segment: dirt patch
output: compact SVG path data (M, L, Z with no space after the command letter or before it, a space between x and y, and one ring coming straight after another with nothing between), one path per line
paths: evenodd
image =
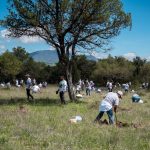
M136 128L140 128L143 126L140 124L130 123L120 122L122 121L117 121L116 126L119 128L131 127ZM108 123L107 119L103 120L100 120L98 123L101 125L109 125L109 121Z
M102 121L101 119L99 122L99 124L108 125L109 125L109 123L106 119Z
M117 120L116 126L120 128L127 127L140 128L141 126L141 124L129 123L125 123L118 121Z
M23 114L27 113L27 109L25 107L21 105L20 107L19 105L19 109L18 112L23 113L25 113Z

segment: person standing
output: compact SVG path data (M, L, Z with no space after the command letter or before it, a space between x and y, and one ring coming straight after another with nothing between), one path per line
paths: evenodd
M111 82L109 82L108 85L108 91L111 92L112 92L113 87L113 83Z
M36 79L34 77L33 81L33 85L36 85Z
M88 80L87 79L85 83L86 89L86 95L89 96L91 95L91 86Z
M32 82L29 74L27 74L26 77L27 77L26 84L26 91L28 101L30 98L31 97L32 101L34 99L32 95L30 94L30 90L32 85Z
M77 82L76 89L76 94L80 94L81 89L81 85L78 83Z
M64 95L67 90L67 83L65 79L64 80L64 76L61 76L60 78L59 87L57 91L55 92L58 93L59 91L60 101L61 99L61 104L66 104L65 100Z
M23 87L24 82L22 78L20 81L20 85Z
M125 93L126 92L130 91L129 90L129 84L127 82L124 86Z
M116 92L118 93L111 92L110 91L102 101L100 104L99 108L99 112L100 111L98 115L94 121L95 122L101 121L100 120L105 112L107 113L109 120L109 124L114 124L114 120L113 109L114 107L114 112L116 113L118 105L119 105L119 99L122 98L123 94L123 92L121 91Z
M85 88L85 84L83 79L81 82L81 88L83 92Z

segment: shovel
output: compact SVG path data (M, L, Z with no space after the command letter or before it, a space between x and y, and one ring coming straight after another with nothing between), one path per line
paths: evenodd
M117 126L117 116L115 111L115 122Z

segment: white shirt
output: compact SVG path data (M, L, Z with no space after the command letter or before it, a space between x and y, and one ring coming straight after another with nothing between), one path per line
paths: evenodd
M16 86L20 83L18 82L20 81L16 80Z
M87 80L86 85L86 89L87 89L91 90L91 86L89 82Z
M42 88L42 84L40 82L39 87Z
M109 82L108 87L111 88L112 88L112 84L113 83Z
M79 80L79 84L81 87L82 82L83 81Z
M67 84L66 80L63 80L59 82L59 92L65 92L67 89Z
M129 90L129 85L127 84L125 84L124 88L125 90Z
M29 89L30 89L30 88L32 84L31 78L28 78L26 82L26 88Z
M77 85L76 90L79 91L80 91L81 87L80 85Z
M35 93L37 93L39 90L40 92L40 90L39 86L35 85L32 87L32 91Z
M118 93L111 92L110 91L102 101L99 107L100 112L101 111L105 111L103 112L108 111L111 109L112 109L113 106L118 105L119 105L119 98L117 94Z

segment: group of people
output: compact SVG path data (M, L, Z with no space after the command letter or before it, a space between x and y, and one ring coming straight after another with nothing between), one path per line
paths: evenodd
M99 113L94 121L95 122L99 122L105 112L107 113L109 120L109 124L114 124L115 120L114 113L118 112L117 111L117 108L119 104L120 98L121 100L123 96L123 92L122 91L112 92L113 88L113 82L109 82L109 80L106 85L108 89L108 92L101 102L99 108ZM42 87L46 87L47 86L47 82L43 82L43 84L40 83L38 86L35 79L31 80L30 75L28 74L25 76L27 77L26 84L26 90L27 98L29 101L31 97L32 101L34 98L30 91L32 90L32 93L35 93L40 92L40 88ZM83 80L79 80L79 81L76 86L76 94L80 93L81 90L85 90L86 91L86 95L90 95L91 94L90 92L95 89L95 85L93 81ZM61 104L66 104L66 102L64 96L65 93L68 89L67 82L64 78L64 76L60 76L60 81L58 85L58 89L55 94L59 94L60 98ZM143 103L140 96L138 94L134 93L132 97L132 102L136 102ZM131 84L127 83L122 85L125 92L128 92L129 88ZM21 79L20 82L17 80L16 81L16 86L19 87L18 85L21 85L24 83ZM18 84L21 83L23 83L22 84Z
M109 92L106 95L101 102L99 108L99 112L97 116L94 121L95 122L100 122L101 118L102 118L104 113L107 113L109 120L109 124L114 124L115 122L115 117L114 112L116 114L119 103L123 96L123 92L122 91L112 92L112 83L108 82L110 83L107 83ZM61 103L64 104L66 103L64 98L64 94L67 90L67 83L63 76L61 76L59 84L59 89L55 92L57 93L59 92ZM134 94L132 97L132 102L143 102L138 94ZM76 90L76 92L79 92L81 87L81 84L84 82L80 80L79 79L79 83L77 83ZM91 82L87 82L89 81L87 79L85 83L85 88L89 88ZM130 89L129 88L129 83L126 83L124 88L125 90L125 92L127 92L126 90ZM86 89L86 93L87 92L89 89ZM92 85L94 85L93 83Z
M16 81L16 85L15 83L16 87L20 87L24 85L24 80L22 79L19 81L17 78Z
M76 92L74 93L79 94L80 94L80 92L85 90L86 91L86 95L89 96L91 95L91 91L95 90L95 85L93 81L88 81L88 79L84 80L86 81L80 79L78 83L76 85Z
M31 80L30 76L28 73L26 76L27 80L26 81L26 90L27 98L29 101L31 97L32 101L34 98L32 94L35 93L41 92L41 88L44 87L44 88L47 87L47 82L43 82L41 85L41 82L38 86L36 80L36 79ZM32 89L32 93L31 95L31 91Z
M126 92L130 91L129 90L130 87L131 89L131 82L128 82L121 85L118 81L115 85L113 81L107 81L106 86L109 92L112 92L113 88L118 88L116 87L121 88Z
M143 90L144 89L148 89L149 87L149 83L147 82L143 82L142 85Z

